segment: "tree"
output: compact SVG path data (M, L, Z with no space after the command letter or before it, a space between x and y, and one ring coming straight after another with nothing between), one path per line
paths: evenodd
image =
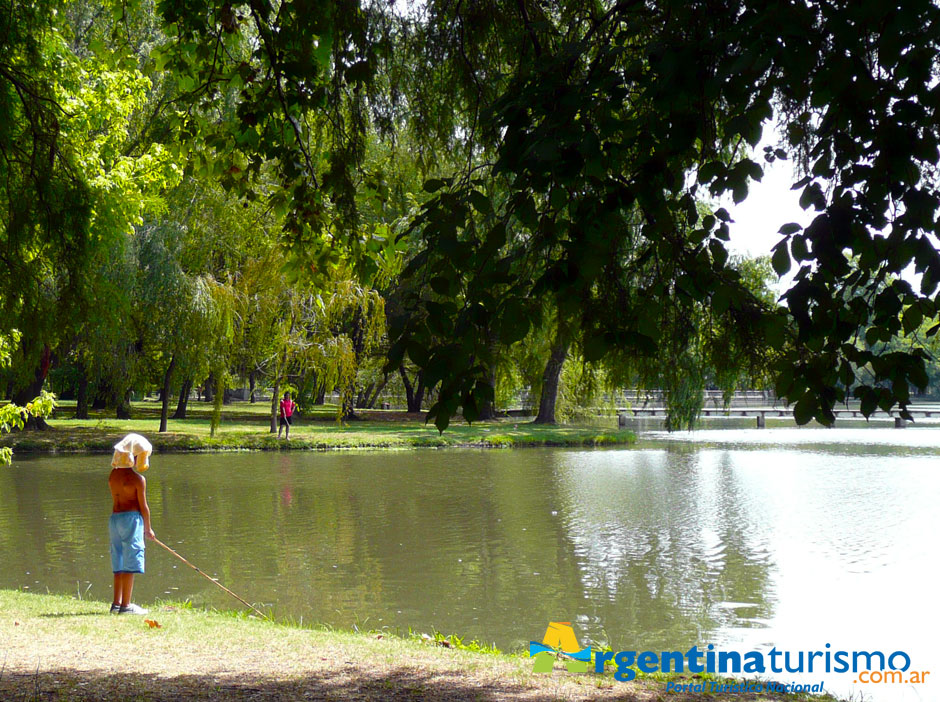
M912 330L922 317L935 317L940 258L929 239L939 195L922 177L939 163L935 91L928 77L936 70L940 10L930 2L910 1L903 12L851 4L721 2L704 5L678 2L618 3L604 10L582 2L562 3L551 16L530 3L495 3L477 16L479 31L460 34L459 50L442 58L447 70L481 84L493 75L506 77L498 98L487 100L487 91L468 92L469 80L451 93L483 135L501 135L488 166L428 184L437 193L414 223L430 249L452 249L464 264L458 295L442 295L458 308L449 323L468 339L483 339L489 327L527 329L526 301L547 293L578 299L587 359L599 359L615 349L648 353L655 344L654 319L668 312L675 294L763 337L759 344L789 349L778 368L777 391L795 403L796 420L832 422L832 407L852 385L866 412L907 402L906 383L924 386L923 357L915 351L883 362L849 342L860 326L888 339ZM802 203L821 212L809 229L783 225L784 242L775 249L774 268L782 275L792 257L803 265L785 301L794 323L788 330L780 313L756 301L727 266L727 211L703 218L696 207L697 195L730 193L738 203L763 170L742 147L758 145L764 123L775 118L783 125L788 144L765 153L768 161L795 153L806 166ZM449 379L432 414L442 427L459 404L472 407L486 399L486 343L432 345L422 365ZM658 278L642 288L644 305L627 314L610 314L624 290L615 286L602 296L606 260L629 230L619 224L638 214L644 256L658 266ZM467 28L471 10L432 2L428 22ZM927 275L919 293L900 281L876 294L877 283L911 263ZM518 50L498 66L479 47L499 37ZM544 271L527 278L513 263L538 261L555 246L564 249ZM478 186L504 178L511 197L495 202ZM405 331L392 355L428 337L418 327ZM496 212L489 230L474 231L473 209ZM510 251L499 252L503 226L523 230ZM875 382L856 382L852 364L872 367ZM434 271L445 290L458 277L441 267ZM843 252L846 248L859 255L854 266ZM515 22L495 21L515 9ZM495 301L486 297L497 285L502 292ZM868 304L847 303L867 293ZM899 314L909 309L907 329Z
M40 417L49 416L56 406L55 396L44 391L39 396L22 407L10 403L0 406L0 435L14 429L23 429L29 417ZM19 332L14 330L7 336L0 335L0 369L6 368L10 363L11 347L18 342ZM9 465L12 459L13 451L8 447L0 447L0 466Z
M71 114L63 103L66 96L54 76L65 74L68 80L70 67L56 68L67 52L55 28L56 16L52 6L8 0L0 5L0 170L0 245L0 303L2 310L0 332L9 338L14 327L24 332L13 354L16 374L14 401L22 404L38 394L49 368L50 347L57 335L58 309L67 320L79 284L81 263L88 246L87 228L90 215L90 197L70 139L63 132L63 125Z
M0 201L4 213L0 222L0 241L4 245L0 293L5 331L14 325L24 333L13 360L16 378L15 399L21 403L39 393L54 359L66 356L80 335L94 295L102 254L123 251L132 230L176 172L165 148L153 142L129 149L134 116L147 101L150 84L134 63L119 56L107 58L88 52L87 36L74 34L70 15L47 3L36 6L11 0L2 9L0 52L0 131Z

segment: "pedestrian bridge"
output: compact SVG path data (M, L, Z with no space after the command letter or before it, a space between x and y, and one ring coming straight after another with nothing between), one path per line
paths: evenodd
M704 408L700 415L704 417L754 417L758 428L765 427L766 417L793 418L793 411L791 407L753 407ZM619 427L625 426L627 417L664 417L667 413L666 409L661 407L622 407L617 409ZM940 418L940 404L932 405L911 406L907 409L913 418ZM877 410L869 419L893 419L896 428L902 428L911 422L901 418L897 410L890 412ZM834 408L833 413L836 418L865 418L860 408Z

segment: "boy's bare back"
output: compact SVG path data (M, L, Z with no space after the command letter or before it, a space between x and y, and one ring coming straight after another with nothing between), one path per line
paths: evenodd
M140 495L145 494L146 486L145 478L131 468L113 468L108 480L113 502L113 512L142 511Z

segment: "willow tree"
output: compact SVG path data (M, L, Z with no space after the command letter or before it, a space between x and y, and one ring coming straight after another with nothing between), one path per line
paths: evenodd
M330 291L320 297L323 313L323 329L328 338L320 340L318 355L325 360L329 356L323 352L332 345L339 344L348 348L344 354L348 359L345 374L323 375L323 381L317 380L320 387L328 387L323 383L332 383L341 390L341 412L344 419L355 417L356 373L361 367L365 356L378 346L385 334L385 299L375 290L363 285L350 277L337 282Z

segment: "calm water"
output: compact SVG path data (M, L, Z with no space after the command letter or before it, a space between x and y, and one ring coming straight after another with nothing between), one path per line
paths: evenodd
M348 627L455 632L514 650L541 636L548 620L571 620L582 642L639 650L674 650L712 643L723 649L777 648L798 651L832 649L907 651L915 669L933 670L940 679L940 647L936 644L940 473L940 428L864 431L836 429L712 430L673 435L650 433L637 449L619 450L420 451L416 452L193 455L156 455L146 477L156 535L246 599L272 606L278 614ZM0 470L0 586L110 598L108 456L17 458L13 466ZM147 575L138 578L134 600L146 603L160 597L189 598L196 604L232 608L239 604L154 545L149 547ZM940 687L847 686L849 675L830 675L825 685L844 693L861 690L874 700L936 700Z

